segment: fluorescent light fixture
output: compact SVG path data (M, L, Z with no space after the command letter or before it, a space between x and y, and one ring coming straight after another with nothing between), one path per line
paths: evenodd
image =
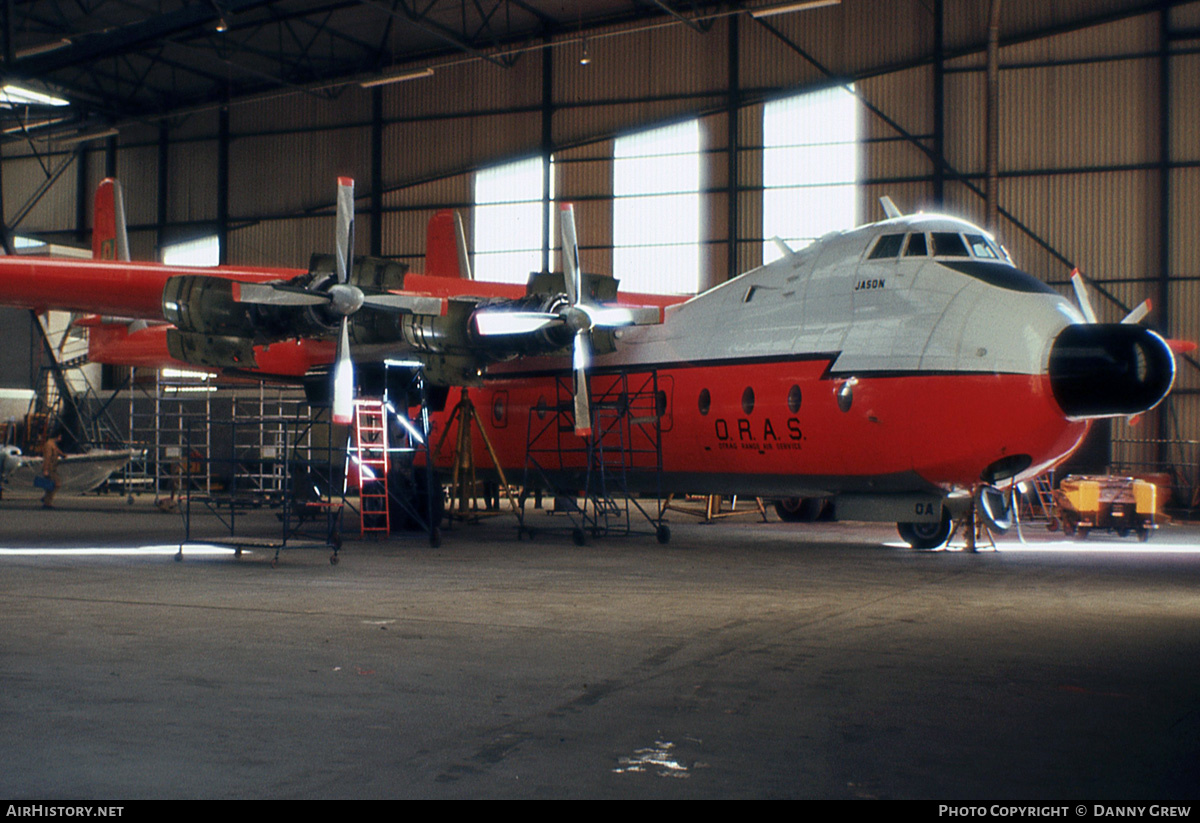
M209 380L216 376L211 373L203 371L178 369L165 367L160 370L160 376L165 379L181 379L204 380Z
M33 105L64 106L70 105L69 101L47 94L13 84L7 84L0 88L0 104L11 106Z
M432 76L435 72L431 66L423 69L390 75L383 76L373 79L361 82L360 84L362 88L371 88L377 86L406 81Z
M766 17L813 9L840 4L841 0L806 0L802 2L787 3L749 10L750 16L756 19Z

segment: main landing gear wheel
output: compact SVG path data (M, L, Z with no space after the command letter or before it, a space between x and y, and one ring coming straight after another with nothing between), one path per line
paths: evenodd
M917 523L898 523L897 527L900 537L914 549L921 550L930 550L938 548L947 542L951 533L951 522L948 512L943 508L941 521L934 523L925 522Z
M670 530L668 525L664 524L659 524L656 529L656 538L659 543L664 545L668 543L670 539Z
M781 520L785 522L812 522L818 519L824 508L826 500L820 497L808 498L799 498L794 497L780 499L775 502L775 509Z

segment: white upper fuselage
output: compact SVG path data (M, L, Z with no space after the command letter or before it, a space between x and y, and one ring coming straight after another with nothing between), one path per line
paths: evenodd
M956 218L914 214L827 236L799 252L749 272L667 310L664 325L623 330L616 353L596 360L599 366L831 355L833 374L956 372L1030 374L1044 373L1051 342L1062 327L1084 319L1072 304L1011 264L1002 249L978 227Z

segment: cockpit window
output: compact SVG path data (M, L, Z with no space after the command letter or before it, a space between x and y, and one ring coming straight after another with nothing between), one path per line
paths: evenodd
M983 235L973 234L967 234L966 238L974 257L982 259L999 259L999 256L994 248Z
M910 235L908 241L904 254L906 256L927 256L928 252L927 247L926 237L924 233L915 233Z
M874 247L869 256L870 259L893 258L899 255L904 235L902 234L891 234L881 236Z
M969 252L961 236L957 233L943 232L932 232L932 239L935 256L970 257Z

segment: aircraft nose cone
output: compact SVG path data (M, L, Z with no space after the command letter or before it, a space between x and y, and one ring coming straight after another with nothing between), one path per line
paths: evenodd
M1174 357L1166 341L1154 332L1133 324L1076 324L1064 328L1052 345L1049 361L1049 378L1054 397L1066 415L1072 418L1089 418L1133 415L1147 411L1163 400L1171 389L1175 374Z

